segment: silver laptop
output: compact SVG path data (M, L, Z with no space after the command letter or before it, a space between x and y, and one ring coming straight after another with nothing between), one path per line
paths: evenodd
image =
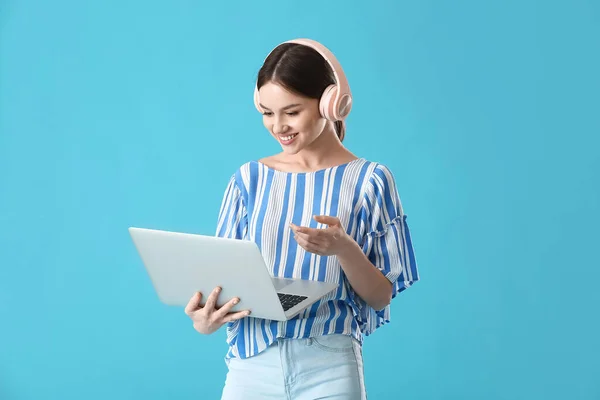
M236 296L241 299L232 312L250 309L252 317L281 321L289 320L338 287L338 283L329 283L307 280L275 278L271 276L257 245L253 241L240 240L186 233L131 227L129 232L161 302L168 305L179 306L186 306L196 291L203 293L203 304L215 287L220 286L222 290L217 304L218 308Z

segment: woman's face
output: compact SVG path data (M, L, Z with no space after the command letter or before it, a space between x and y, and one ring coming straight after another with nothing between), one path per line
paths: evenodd
M329 122L321 116L319 110L319 100L304 97L293 93L278 84L268 82L259 89L260 104L264 111L263 120L264 125L274 138L281 144L283 151L289 154L294 154L307 147L315 141L322 133Z

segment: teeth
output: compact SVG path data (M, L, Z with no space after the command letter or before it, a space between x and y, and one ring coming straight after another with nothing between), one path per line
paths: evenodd
M295 134L285 137L280 138L284 141L288 141L294 138L297 134Z

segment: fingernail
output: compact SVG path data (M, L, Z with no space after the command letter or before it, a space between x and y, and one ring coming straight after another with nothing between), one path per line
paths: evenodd
M221 287L217 287L216 290L217 293L221 292Z
M239 299L234 299L233 304L238 304L239 303Z

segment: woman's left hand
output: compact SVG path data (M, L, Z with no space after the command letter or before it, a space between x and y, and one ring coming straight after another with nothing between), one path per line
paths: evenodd
M341 225L340 221L337 217L325 216L314 216L314 219L318 222L329 226L324 229L317 229L289 224L295 235L294 237L298 244L306 250L312 253L322 256L327 256L338 255L348 248L353 239L348 235Z

